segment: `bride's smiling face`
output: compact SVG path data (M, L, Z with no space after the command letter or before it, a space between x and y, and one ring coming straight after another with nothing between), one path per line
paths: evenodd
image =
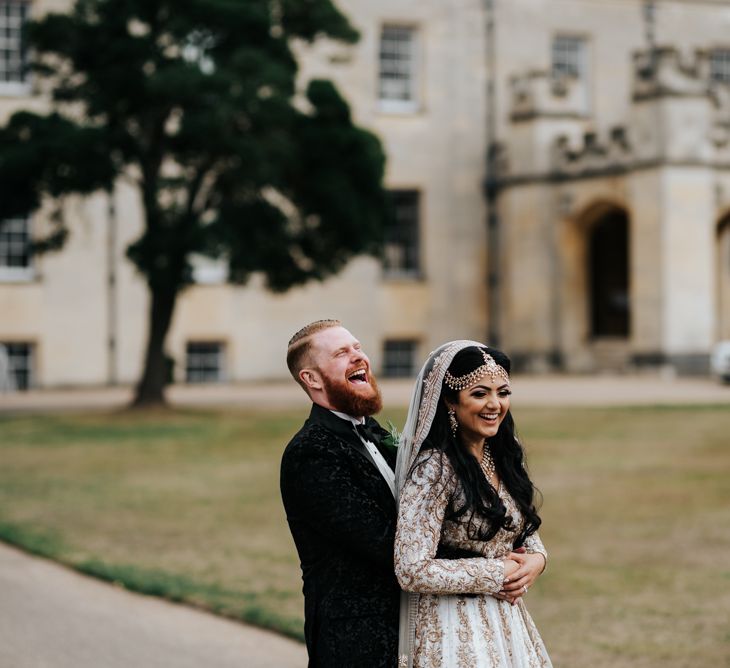
M459 426L457 432L466 447L475 446L481 446L485 439L495 436L510 406L510 399L511 391L509 383L505 382L499 377L493 383L489 377L478 380L473 386L459 391L456 403L447 402L448 406L453 409Z

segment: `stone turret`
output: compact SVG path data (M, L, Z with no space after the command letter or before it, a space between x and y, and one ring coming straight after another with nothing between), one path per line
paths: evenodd
M715 269L717 208L721 197L730 198L730 86L711 81L709 53L698 51L685 56L673 48L660 48L633 54L631 88L621 91L627 103L624 117L611 127L597 125L580 80L556 80L548 72L531 72L511 78L511 115L505 146L508 169L499 201L505 221L504 243L511 261L504 261L505 336L511 341L513 355L526 369L548 368L554 359L577 371L638 366L668 367L681 372L705 371L715 331ZM605 326L609 315L620 322L618 300L627 305L625 324Z
M654 50L634 53L633 62L632 108L630 124L633 142L636 148L636 158L640 161L696 162L713 160L715 152L711 130L714 124L715 110L706 60L699 53L691 58L683 57L677 49L665 47Z
M588 109L587 92L581 82L574 78L562 77L556 77L545 71L531 71L522 75L514 76L510 79L511 97L511 121L516 122L548 117L557 118L582 118L586 116Z
M637 311L647 310L652 301L642 302L640 297L654 291L662 306L653 325L654 337L640 335L650 329L649 325L636 331L635 344L646 349L651 345L661 358L680 371L699 371L707 369L707 355L713 340L715 325L715 276L713 259L715 251L716 170L724 153L728 155L727 134L721 97L710 77L708 54L698 51L692 54L682 54L675 48L660 48L634 54L631 118L631 139L637 162L634 182L636 229L634 236L637 256L650 257L651 247L663 249L655 273L637 270L635 291ZM651 200L639 194L649 195L653 187Z
M576 140L587 130L588 112L588 97L583 83L575 79L557 78L545 71L533 71L510 78L511 101L508 149L509 159L509 176L529 176L546 173L551 170L552 149L556 136L564 136L571 140Z

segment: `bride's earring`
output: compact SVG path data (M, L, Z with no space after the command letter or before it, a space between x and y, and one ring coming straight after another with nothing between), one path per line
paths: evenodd
M448 417L451 431L453 436L455 436L458 429L458 423L454 409L448 408Z

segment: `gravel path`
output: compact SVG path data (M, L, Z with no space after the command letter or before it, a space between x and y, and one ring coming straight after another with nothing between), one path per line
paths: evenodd
M5 668L305 668L307 661L304 645L268 632L155 598L136 594L82 575L46 560L31 556L0 543L0 667Z

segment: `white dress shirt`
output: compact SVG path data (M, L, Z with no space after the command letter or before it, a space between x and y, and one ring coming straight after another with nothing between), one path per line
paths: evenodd
M389 486L395 498L395 475L385 459L374 443L361 437L359 433L355 432L368 450L381 474ZM355 425L364 425L365 421L364 417L358 420L344 413L336 411L330 409L333 414L340 418L353 423L353 429Z

